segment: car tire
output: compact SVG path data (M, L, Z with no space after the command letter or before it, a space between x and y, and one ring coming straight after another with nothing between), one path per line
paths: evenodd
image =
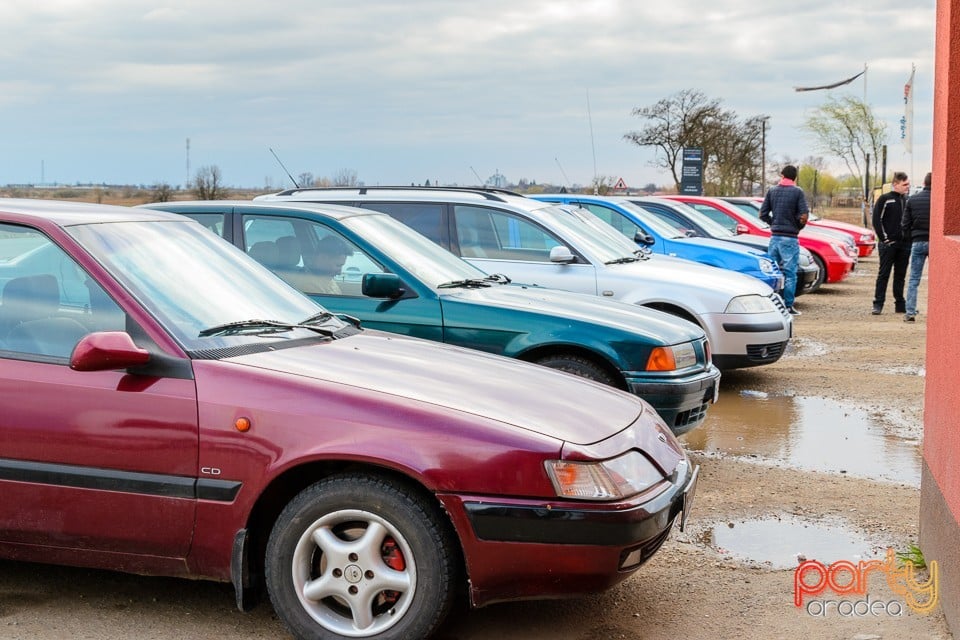
M581 356L560 354L541 358L535 363L554 369L569 373L614 387L618 386L614 378L605 370L588 359Z
M458 560L455 541L438 507L404 486L369 474L334 475L306 488L285 507L273 527L266 547L265 570L268 592L275 611L295 638L343 639L375 637L379 640L397 640L429 636L443 621L455 599Z
M826 264L820 256L815 253L811 252L812 258L819 268L818 278L814 282L809 291L811 293L816 292L827 279L827 271Z

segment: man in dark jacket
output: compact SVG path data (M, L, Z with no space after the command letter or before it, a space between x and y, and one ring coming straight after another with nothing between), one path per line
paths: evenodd
M800 315L800 311L794 308L794 303L799 255L798 233L806 224L809 212L803 191L795 184L799 172L795 166L787 165L781 171L782 178L779 184L771 188L766 194L759 213L760 219L770 225L772 234L769 243L768 252L780 268L784 275L783 300L791 315Z
M925 175L923 190L908 199L905 207L901 225L902 234L904 238L911 242L911 255L909 280L907 288L905 322L914 322L917 314L917 296L919 284L928 254L929 246L929 220L930 214L931 172Z
M895 302L895 313L905 313L904 283L910 256L910 241L902 236L901 226L903 211L910 185L907 174L903 172L895 172L893 176L892 190L880 196L875 203L872 215L872 223L876 233L879 250L879 267L876 283L872 314L879 315L882 311L885 300L887 286L892 270L893 274L892 290Z

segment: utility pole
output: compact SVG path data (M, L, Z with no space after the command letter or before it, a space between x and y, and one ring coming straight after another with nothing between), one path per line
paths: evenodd
M189 136L186 140L186 181L184 187L185 189L189 189L190 181L190 141Z
M766 137L766 126L767 122L770 118L768 115L761 118L761 129L762 133L761 140L761 156L760 179L760 195L764 195L766 188L765 181L766 159L766 143L765 145Z

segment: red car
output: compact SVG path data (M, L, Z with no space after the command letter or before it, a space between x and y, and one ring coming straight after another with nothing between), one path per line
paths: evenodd
M0 199L0 558L232 582L239 607L251 607L263 585L285 626L298 638L422 638L436 630L460 593L475 607L502 600L565 596L602 590L624 579L652 556L689 510L699 470L650 406L638 397L561 372L499 356L361 328L355 320L330 314L206 228L182 216L141 209Z
M833 283L842 281L855 268L856 262L839 241L829 238L810 230L803 229L799 237L800 245L809 250L820 269L820 280L814 284L810 291L816 291L824 282ZM738 233L746 233L766 237L771 235L768 225L754 216L749 215L736 206L719 198L681 195L670 195L665 197L684 202L728 228Z
M858 250L858 257L866 257L872 254L876 246L876 235L871 229L845 222L827 219L811 213L809 217L808 226L814 229L828 229L846 234L852 238ZM753 216L758 216L764 198L750 197L725 197L721 199L736 205Z

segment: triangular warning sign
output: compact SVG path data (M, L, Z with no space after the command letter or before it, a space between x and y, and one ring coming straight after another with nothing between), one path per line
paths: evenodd
M613 187L614 190L626 190L627 186L625 182L622 177L617 180L617 181Z

